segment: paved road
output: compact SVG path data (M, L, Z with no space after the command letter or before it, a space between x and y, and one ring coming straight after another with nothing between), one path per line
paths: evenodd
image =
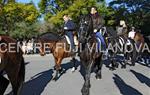
M80 72L80 66L78 66L78 69L73 73L71 72L71 68L72 64L69 63L70 58L63 60L63 67L67 69L66 73L61 76L58 81L55 82L51 80L52 76L52 69L54 65L54 61L52 55L49 55L42 57L38 55L32 55L34 56L28 55L30 56L25 56L26 66L26 78L22 93L21 95L81 95L81 89L84 81L82 76ZM96 80L94 76L95 76L94 72L91 76L91 88L90 95L150 95L150 67L147 67L139 64L135 64L137 65L133 67L127 66L127 69L120 69L120 68L114 71L110 71L104 64L103 66L102 75L102 79L100 80ZM10 85L7 89L6 94L5 92L6 95L11 92L11 87Z

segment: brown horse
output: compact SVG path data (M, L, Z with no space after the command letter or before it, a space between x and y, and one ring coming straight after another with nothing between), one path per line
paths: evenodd
M53 80L57 81L56 80L58 79L59 75L60 74L61 74L63 69L61 68L61 64L63 59L68 57L72 57L72 61L74 65L73 69L72 67L73 72L76 68L75 67L75 62L76 62L75 58L75 54L69 51L69 49L70 45L67 42L65 38L66 37L61 37L57 34L50 32L46 32L48 33L45 33L39 36L37 40L39 42L40 48L40 52L41 56L44 56L46 52L46 48L49 48L54 57L55 63L54 71L55 70L56 70L55 75L54 73Z
M142 50L144 46L145 41L143 36L138 30L135 34L134 39L133 39L139 48L140 48L139 53L143 51Z
M150 49L150 47L149 40L145 37L138 31L135 33L134 39L133 39L135 42L138 49L137 53L138 53L137 59L138 58L142 59L142 57L150 57L148 55L150 54L150 50L147 50L147 49L145 50L144 50L147 45L148 48L149 49ZM146 65L148 65L147 63Z
M8 81L7 79L3 77L3 73L1 72L5 72L7 75L9 79L9 80L11 83L14 95L19 95L25 78L25 66L24 62L23 53L20 48L20 47L17 46L17 44L16 40L13 39L8 36L0 36L0 45L1 43L0 52L1 61L0 66L1 78L6 79L4 80ZM0 84L0 88L2 89L0 93L0 95L4 95L3 94L5 91L8 85L8 82L6 86L6 83L4 88L3 84L5 83L1 82Z

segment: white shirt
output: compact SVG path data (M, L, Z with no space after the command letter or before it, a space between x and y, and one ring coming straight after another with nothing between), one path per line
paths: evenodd
M134 38L136 32L134 31L130 31L128 35L129 38L134 39Z

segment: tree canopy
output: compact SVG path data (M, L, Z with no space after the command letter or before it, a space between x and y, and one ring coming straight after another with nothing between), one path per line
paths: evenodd
M109 3L109 6L113 8L115 11L115 18L118 19L116 18L120 19L124 19L127 23L130 26L134 26L138 28L140 28L145 27L150 25L150 0L113 0L113 1Z
M9 34L13 34L14 32L14 35L17 29L18 31L18 28L22 28L23 30L23 27L19 27L18 24L19 23L25 22L27 24L32 24L37 21L38 16L39 18L39 13L37 9L36 8L33 3L26 4L20 3L15 2L15 0L6 0L8 2L4 2L5 0L1 0L0 7L0 30L2 34L6 33ZM21 29L20 31L20 35L21 33L25 34L25 31L24 33Z
M117 22L122 19L126 21L128 26L132 27L133 26L142 30L142 33L149 35L150 30L149 25L150 27L150 1L148 0L113 0L108 4L107 5L105 0L41 0L38 4L38 8L36 7L32 1L29 3L19 3L15 1L17 0L0 0L0 34L7 34L16 38L29 38L37 35L42 32L46 32L53 31L55 32L55 30L59 29L60 26L63 25L63 21L62 16L65 14L69 14L70 18L71 17L77 24L79 20L79 16L82 14L87 14L91 6L96 6L100 15L104 17L106 26L116 26ZM44 21L40 21L39 18L44 18Z
M46 20L51 23L52 23L57 26L57 25L61 25L63 21L62 16L65 14L69 14L72 19L76 22L78 21L78 16L79 18L80 14L87 14L88 12L88 8L92 6L96 6L98 7L98 11L103 15L107 15L110 14L110 13L105 5L106 5L104 0L41 0L40 4L39 2L40 11L44 14L45 14L45 20Z

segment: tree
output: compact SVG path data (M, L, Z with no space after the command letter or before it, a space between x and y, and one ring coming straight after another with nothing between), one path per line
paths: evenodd
M150 31L149 27L150 25L150 18L149 20L150 16L150 1L148 0L112 0L114 1L110 2L109 6L110 6L116 11L115 14L116 18L127 20L126 21L129 26L136 26L134 27L142 29L142 31L147 31L147 34L149 30Z
M107 14L110 15L113 13L109 12L110 9L107 8L105 2L105 0L41 0L39 4L41 14L45 14L45 20L48 21L48 22L53 24L57 27L61 25L62 25L63 21L62 16L65 14L69 14L72 19L76 22L78 22L78 17L79 19L80 14L87 14L88 12L88 10L87 9L92 6L96 6L98 7L98 11L102 14L100 15L106 16Z
M27 4L13 2L16 0L9 0L9 2L5 4L1 3L2 7L1 6L0 17L0 30L6 32L8 34L13 34L9 32L13 32L16 28L16 26L17 28L16 23L25 22L31 24L35 22L39 16L39 12L38 11L34 5L33 3Z

